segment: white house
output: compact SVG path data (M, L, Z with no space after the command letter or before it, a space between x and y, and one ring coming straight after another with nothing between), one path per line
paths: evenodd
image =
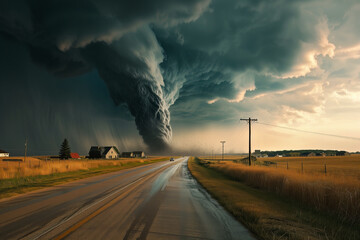
M115 146L103 146L105 147L99 146L92 146L90 149L89 153L89 157L92 158L100 158L111 159L115 159L120 157L120 154L118 150Z
M120 154L117 148L113 146L109 146L111 147L103 147L105 148L103 153L103 157L106 159L114 159L119 158Z
M9 153L5 151L0 149L0 157L9 157Z

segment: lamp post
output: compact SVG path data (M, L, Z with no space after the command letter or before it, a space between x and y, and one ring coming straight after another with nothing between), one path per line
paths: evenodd
M220 142L222 145L222 161L224 161L224 143L225 145L226 141L220 141Z

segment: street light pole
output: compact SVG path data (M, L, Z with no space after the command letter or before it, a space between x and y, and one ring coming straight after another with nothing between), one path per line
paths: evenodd
M220 141L220 142L222 145L222 161L224 161L224 143L225 145L226 141Z
M27 143L28 141L26 137L24 147L25 147L24 150L24 163L26 164L27 149Z

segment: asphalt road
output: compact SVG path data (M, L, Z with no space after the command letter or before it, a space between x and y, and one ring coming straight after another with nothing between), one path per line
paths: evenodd
M187 167L188 157L177 159L173 162L162 162L89 178L26 194L0 201L0 239L168 239L254 239L248 231L230 215L213 199L207 193L191 176Z

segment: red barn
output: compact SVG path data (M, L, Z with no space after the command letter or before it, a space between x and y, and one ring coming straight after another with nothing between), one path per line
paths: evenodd
M71 158L76 159L80 159L80 157L78 153L70 153Z

